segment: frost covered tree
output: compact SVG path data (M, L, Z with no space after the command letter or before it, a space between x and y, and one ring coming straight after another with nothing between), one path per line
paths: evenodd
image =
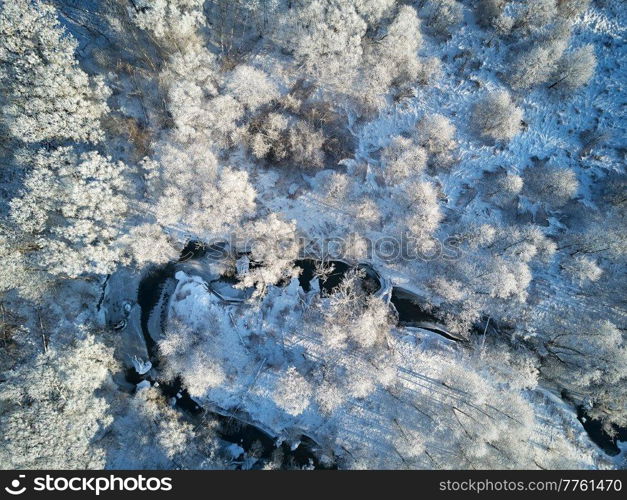
M486 188L490 190L489 194L494 202L499 206L505 206L515 200L522 191L524 182L520 175L512 173L506 173L503 175L498 176L493 185L491 184Z
M291 49L297 61L303 65L309 74L316 75L316 79L323 85L342 88L346 83L353 81L358 71L362 55L362 41L369 25L358 13L353 2L348 2L313 0L295 5L285 17L286 31L280 35L285 37L283 44Z
M524 262L494 257L490 261L486 270L482 274L475 278L480 287L485 290L492 297L503 299L512 298L523 300L526 298L526 290L531 281L532 277L529 267Z
M367 0L333 1L312 0L295 4L283 18L283 29L278 37L280 45L293 54L297 64L302 66L308 76L324 91L332 94L348 96L358 102L366 111L380 108L385 103L382 99L392 84L406 83L417 77L420 65L416 54L421 42L419 22L415 10L408 6L402 6L393 14L392 3Z
M523 110L516 106L508 92L504 91L496 91L489 93L474 105L472 111L471 120L473 128L483 137L493 140L509 140L515 136L520 132L523 115Z
M291 366L281 374L277 381L277 385L273 393L273 398L277 405L291 415L297 416L303 413L309 407L312 394L312 387L302 375L298 373L295 367Z
M204 0L135 0L126 8L132 23L149 34L159 47L167 53L171 53L175 51L184 51L188 46L199 43L198 31L205 23L203 8Z
M182 143L199 143L218 149L233 147L243 138L246 127L242 126L241 121L252 122L250 116L271 106L280 96L278 85L266 72L250 65L242 64L227 72L222 72L217 57L203 46L193 45L180 54L173 54L170 58L160 74L160 81L166 97L166 103L175 125L172 138Z
M506 8L511 3L506 0L479 0L476 4L476 12L477 20L480 26L494 29L499 34L504 35L510 33L516 20L508 14Z
M557 0L557 8L560 15L570 19L577 17L588 9L590 4L590 0Z
M0 5L0 85L3 91L0 101L2 122L13 136L24 142L63 141L68 140L98 142L104 137L99 123L101 118L108 110L106 100L110 93L101 77L90 78L79 66L74 54L78 43L60 26L54 7L39 1L19 0L3 0Z
M227 312L218 305L207 303L202 312L194 318L186 317L183 311L177 310L170 313L164 336L158 343L159 353L165 365L165 373L172 379L180 377L184 386L192 396L200 398L227 381L236 381L239 376L248 375L247 368L251 362L250 356L242 344L240 333L235 329ZM202 283L192 280L179 286L180 293L197 293L201 289L204 297L208 293Z
M263 71L247 65L240 65L227 76L225 88L225 92L235 98L247 109L254 111L261 106L269 103L279 96L278 88L275 83L271 81Z
M526 225L522 226L510 226L501 230L498 236L499 239L492 249L499 253L518 259L522 262L528 263L535 259L539 259L545 262L550 261L556 251L556 245L554 241L546 236L541 227L534 225Z
M442 385L448 389L443 395L442 401L451 420L452 442L452 450L455 454L460 468L488 469L506 467L518 468L531 461L529 455L533 452L529 441L532 435L534 420L533 410L522 396L513 391L501 395L496 387L486 383L483 377L476 371L463 368L459 365L450 366L440 374ZM458 398L460 391L463 396Z
M175 124L174 139L182 143L213 144L219 147L229 147L236 143L239 139L241 132L238 122L244 115L245 111L243 105L233 97L225 94L216 95L211 87L199 86L187 81L175 83L168 91L168 107Z
M303 121L297 121L295 125L289 129L288 136L288 142L290 154L290 158L296 165L301 166L306 169L322 168L325 156L323 151L323 147L325 143L325 137L321 130L316 130L309 124Z
M587 10L590 5L590 0L557 0L557 9L560 14L570 19L574 18L578 16Z
M591 281L593 282L599 280L603 273L603 271L592 258L583 255L578 255L566 260L566 261L561 264L561 268L571 281L578 284L583 284Z
M287 135L289 120L288 116L280 113L272 112L266 115L259 123L253 124L254 128L249 136L249 147L254 157L260 159L267 158L273 161L281 161L288 157L288 153L286 135Z
M75 277L84 273L108 273L121 256L121 248L116 243L128 212L127 183L125 176L125 166L95 152L77 153L72 147L64 147L51 151L41 150L34 153L27 150L19 155L20 162L28 167L30 171L24 182L21 194L11 200L11 220L22 232L24 240L30 243L29 257L32 264L53 274Z
M417 125L418 133L418 139L422 146L426 148L431 153L435 154L444 152L451 148L454 141L455 131L455 127L448 118L440 114L433 114L423 117Z
M494 26L498 18L503 15L507 0L479 0L476 5L476 12L478 21L481 26Z
M163 228L159 224L143 223L132 228L128 234L120 239L123 245L124 244L127 251L138 267L143 267L144 264L149 263L163 264L176 259L179 253L173 245L172 239L168 237Z
M324 134L321 130L317 130L307 122L291 115L281 113L271 112L253 123L248 138L249 147L254 156L259 159L264 158L273 163L282 164L289 167L301 168L307 170L315 169L323 166L325 155L323 149L326 139Z
M157 148L156 159L146 159L142 164L147 185L147 194L158 223L165 227L185 227L200 239L208 241L213 238L224 237L232 231L233 227L243 219L254 214L256 207L255 201L256 193L250 182L246 171L220 165L211 150L203 142L187 145L166 141Z
M46 273L30 263L28 253L31 249L29 242L25 242L19 231L0 226L0 258L3 264L0 274L0 294L16 289L20 295L29 299L39 299L46 289L48 282Z
M438 202L438 192L436 188L432 183L425 181L416 181L406 184L399 195L403 204L405 213L405 217L402 222L402 231L406 231L409 237L411 247L416 247L408 249L412 252L417 251L419 252L428 251L433 247L432 235L437 229L443 217Z
M367 39L362 65L370 69L362 78L362 87L361 91L373 96L368 99L376 103L376 95L385 93L390 86L410 84L417 79L423 65L416 55L422 43L422 37L420 29L420 22L414 9L408 6L402 6L394 18L380 36L376 36L373 40Z
M519 10L519 13L514 22L514 29L521 30L525 32L537 32L542 30L554 20L558 12L557 7L556 0L533 0L529 1L525 1Z
M206 466L213 462L214 447L211 423L196 431L191 424L183 419L181 413L170 406L156 387L137 388L135 394L121 398L117 403L117 416L110 428L111 432L107 439L108 467L114 469L170 469L179 467L192 468L203 467L202 462L207 461ZM205 447L204 454L199 453L198 447Z
M91 335L76 341L69 349L59 350L50 348L47 352L40 354L33 363L26 363L7 373L7 378L0 386L0 425L3 430L2 445L0 449L0 465L5 469L102 469L107 461L102 439L112 420L109 405L103 397L96 395L96 391L110 384L110 372L116 365L111 351Z
M251 270L242 277L242 286L257 286L257 294L263 294L267 285L276 284L282 279L291 277L293 273L293 260L297 257L299 250L299 242L297 236L295 223L291 221L284 221L276 213L272 213L266 217L259 219L246 225L240 233L242 237L241 249L249 252L249 257L251 261L264 264L264 265Z

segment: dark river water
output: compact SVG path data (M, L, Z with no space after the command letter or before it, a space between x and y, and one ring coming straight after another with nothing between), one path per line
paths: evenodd
M605 431L601 422L597 420L593 420L588 416L583 406L577 406L577 418L584 428L591 440L607 454L611 456L616 456L621 452L617 444L618 441L627 442L627 428L615 427L616 434L612 436Z

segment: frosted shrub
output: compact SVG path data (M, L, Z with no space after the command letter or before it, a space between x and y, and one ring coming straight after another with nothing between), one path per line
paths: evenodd
M499 188L503 191L507 193L515 194L519 193L522 189L523 185L523 180L518 174L509 173L504 176L500 178L497 184Z
M525 188L524 193L536 201L542 202L552 207L560 207L564 205L577 194L578 186L578 181L575 173L572 169L541 165L524 170Z
M407 85L417 77L420 66L417 51L421 44L420 24L414 8L402 5L392 19L381 17L387 10L388 2L381 3L356 1L334 2L314 0L310 2L298 2L284 18L284 28L278 38L281 45L294 56L297 65L302 66L307 75L316 82L323 92L345 97L359 105L364 113L375 111L385 104L384 96L392 85Z
M265 158L273 162L283 162L299 169L315 169L323 166L325 157L323 149L325 142L325 137L322 131L314 129L309 123L287 115L271 112L266 115L259 123L255 123L248 138L250 150L256 158Z
M277 214L273 213L263 219L259 219L243 227L242 235L247 246L241 250L249 250L251 261L263 263L264 265L248 272L242 280L242 286L257 286L256 293L262 295L265 291L266 287L292 275L292 262L297 257L299 248L296 231L296 224L292 221L283 221Z
M476 13L479 24L483 26L494 26L495 21L503 14L505 3L506 5L506 0L478 0L476 7Z
M172 378L180 376L185 386L192 396L202 397L210 389L223 383L226 377L225 371L226 367L221 354L216 352L216 344L213 340L210 332L198 331L179 321L169 321L168 329L159 343L159 351L166 364L166 369Z
M506 34L510 33L514 26L515 20L514 18L506 14L505 6L509 3L508 0L479 0L476 6L476 14L479 25L486 28L491 27L499 34Z
M318 80L325 86L330 86L340 91L348 91L346 85L353 81L358 70L362 55L362 39L366 33L368 25L355 9L351 2L328 2L320 0L300 3L290 10L285 20L286 25L281 40L282 45L292 50L297 63L304 65L304 69Z
M427 27L440 36L450 36L454 27L460 24L463 19L463 10L461 4L454 0L428 0L425 6L420 10Z
M255 127L255 131L249 136L249 146L253 155L259 159L267 157L276 161L280 161L286 158L288 154L286 146L285 136L288 129L289 120L287 116L276 112L271 112L264 117L260 124Z
M521 14L515 21L515 28L532 32L541 30L546 26L553 21L557 14L557 9L556 0L527 0Z
M236 143L240 136L240 130L237 122L244 116L244 106L230 95L220 95L207 99L201 90L193 86L185 87L175 85L168 94L168 108L172 115L176 126L175 137L178 141L185 142L199 141L213 143L220 147L229 147Z
M429 287L436 293L449 302L460 302L466 295L464 288L462 283L455 280L450 280L440 277L429 283Z
M424 239L431 235L437 228L443 216L439 208L437 190L434 185L428 182L418 181L407 185L404 189L403 195L407 203L405 225L411 236L417 238L419 244L425 243Z
M455 147L455 127L448 118L440 114L431 114L425 116L417 125L417 137L419 144L425 148L432 156L432 163L438 166L446 166L451 162L450 151Z
M256 192L250 182L246 171L225 166L220 169L214 155L201 143L185 147L175 144L165 143L159 148L158 160L146 162L152 164L150 185L155 189L150 194L153 203L157 222L164 226L184 224L202 239L209 239L213 237L223 237L232 231L232 227L245 217L253 214L256 208Z
M396 16L389 25L383 38L367 45L367 48L363 64L372 71L365 77L374 78L378 74L380 80L372 82L377 92L382 93L386 92L388 87L393 84L402 84L414 81L418 74L420 64L416 54L422 43L422 36L420 30L420 22L414 9L408 6L402 6Z
M388 304L379 298L369 297L366 302L363 312L357 319L355 323L351 328L350 337L358 346L364 349L371 349L383 342L386 333L392 323L392 320Z
M201 440L200 432L195 432L192 425L184 421L180 411L170 406L157 387L148 387L136 391L134 395L128 397L111 427L112 435L115 439L115 445L108 448L108 466L115 469L136 469L141 468L164 469L187 465L187 460L194 457L195 443Z
M557 0L557 7L559 15L569 19L574 19L588 9L590 4L590 0Z
M27 271L27 263L21 253L16 250L20 242L15 236L10 234L10 231L0 225L0 258L3 263L3 268L0 272L0 293L20 287L23 281L29 279Z
M515 136L520 132L523 115L523 111L514 104L508 92L504 91L496 91L489 93L474 105L471 116L471 123L475 130L483 137L494 140L509 140Z
M202 89L203 93L208 96L213 96L217 95L217 87L218 65L216 56L205 47L195 45L187 48L184 52L177 52L170 56L165 66L159 76L160 85L164 85L168 88L177 83L184 82L188 82Z
M555 70L557 62L562 55L567 45L567 40L558 38L553 40L544 41L517 56L512 63L512 68L507 78L513 89L524 89L548 81Z
M413 140L400 136L396 136L391 141L389 145L383 150L381 158L385 168L384 174L389 184L394 185L407 179L415 178L421 174L426 167L427 157L427 153L425 149L417 145Z
M566 54L560 59L553 77L556 81L550 87L555 87L567 90L574 90L584 85L591 79L594 74L596 66L596 58L593 45L587 45L572 52Z
M521 193L523 186L523 180L521 176L512 173L508 173L501 176L496 180L496 191L493 196L493 198L497 204L502 206L512 201Z
M315 399L321 411L326 414L330 414L345 403L347 396L344 387L326 381L316 386L316 390Z
M498 230L495 226L488 224L472 224L462 235L464 240L466 241L471 248L483 248L491 246L494 242L497 236Z
M391 9L395 6L396 0L355 0L352 2L359 15L362 17L370 24L376 26L387 13L388 15Z
M627 347L624 336L616 325L607 320L594 320L578 317L579 327L575 330L565 321L558 319L552 327L544 346L549 353L542 372L552 379L559 381L572 391L587 398L591 404L590 415L604 423L607 430L611 431L613 422L622 427L627 423L627 409L623 403L625 396L625 382L627 378Z
M324 158L324 154L322 150L325 140L324 134L307 123L303 121L298 121L294 126L289 129L288 138L288 142L290 150L290 158L296 165L306 169L315 169L323 166Z
M525 300L526 296L526 290L531 281L532 276L528 266L522 262L513 262L500 258L496 257L490 262L488 272L481 277L482 283L487 289L487 293L494 298Z
M500 231L498 243L496 250L502 255L507 255L516 260L522 263L529 263L535 258L545 262L548 262L555 252L556 248L554 242L545 236L541 228L533 225L528 225L524 226L509 226L504 228Z

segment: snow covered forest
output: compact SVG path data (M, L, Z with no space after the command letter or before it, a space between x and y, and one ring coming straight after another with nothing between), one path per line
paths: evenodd
M611 469L627 467L627 276L625 95L627 10L622 0L0 0L0 469Z

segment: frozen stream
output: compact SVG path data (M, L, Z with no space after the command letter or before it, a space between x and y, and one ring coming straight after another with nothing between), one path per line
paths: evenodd
M140 278L116 274L106 281L106 292L102 298L108 326L123 331L124 355L150 361L149 365L138 363L149 369L144 372L136 366L127 370L127 381L136 384L144 380L158 385L165 396L192 418L210 418L218 422L218 432L225 441L235 444L245 451L261 446L261 459L269 459L276 448L281 448L287 465L324 467L317 458L317 443L303 435L294 447L284 442L280 443L267 431L246 421L244 416L235 416L226 411L203 408L186 392L179 379L168 381L157 379L159 360L157 342L167 318L170 296L176 287L177 280L173 276L180 270L200 276L208 285L208 289L226 304L241 302L250 296L250 291L233 289L235 278L217 275L207 263L225 253L223 247L205 247L192 243L185 248L179 261L157 266L144 272ZM416 295L400 287L391 286L368 264L353 265L339 260L324 263L333 266L333 271L319 280L320 293L330 294L342 281L347 272L356 267L363 272L362 285L365 291L389 299L391 306L396 312L399 326L417 328L435 333L448 341L465 342L463 338L447 330L439 318L438 310L427 307ZM578 408L578 418L593 441L611 456L618 453L616 439L607 435L596 422L586 418L583 410ZM314 259L301 259L294 264L302 269L298 282L305 292L311 291L318 261ZM136 282L136 294L128 293L129 279ZM622 439L625 430L620 429Z

